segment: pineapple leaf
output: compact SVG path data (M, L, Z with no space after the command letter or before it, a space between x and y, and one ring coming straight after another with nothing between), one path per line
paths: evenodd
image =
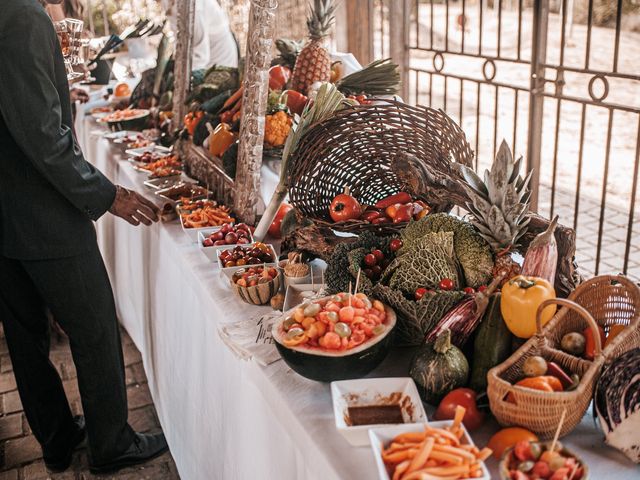
M489 176L493 185L489 185L489 198L492 204L496 205L499 204L504 194L504 191L513 171L512 156L511 152L505 141L503 140L491 169Z
M516 180L520 178L520 175L519 175L522 162L523 158L524 157L520 156L513 166L513 172L512 172L510 177L508 183L512 183L516 182Z
M459 167L462 175L466 183L479 195L486 197L488 196L488 192L485 185L477 174L470 168L464 165L460 164Z

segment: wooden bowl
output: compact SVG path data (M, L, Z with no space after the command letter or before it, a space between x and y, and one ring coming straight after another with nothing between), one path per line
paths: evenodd
M277 269L278 274L276 277L268 282L259 284L255 286L244 287L237 284L232 279L230 280L232 288L238 297L247 303L255 305L264 305L269 303L272 297L276 295L281 289L283 274ZM241 270L237 270L234 274L243 271Z
M515 447L512 447L507 449L503 455L499 465L499 474L501 480L511 480L508 467L509 461ZM589 480L589 469L585 462L577 455L566 448L562 446L558 450L563 456L575 458L583 467L583 474L580 480ZM540 444L544 452L550 444L550 442L530 442Z

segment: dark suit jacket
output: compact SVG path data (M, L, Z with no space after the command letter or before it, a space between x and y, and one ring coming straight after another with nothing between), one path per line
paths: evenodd
M0 255L18 259L45 259L76 255L88 250L95 237L95 230L91 220L96 220L109 209L115 197L115 186L100 172L85 160L72 132L72 115L64 62L53 25L43 8L34 0L2 0L0 10Z

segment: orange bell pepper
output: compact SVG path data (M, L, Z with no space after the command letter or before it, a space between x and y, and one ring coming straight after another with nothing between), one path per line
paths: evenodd
M221 157L228 148L235 140L235 135L231 130L231 126L225 123L220 123L210 135L209 138L209 152L214 156Z
M614 324L610 326L609 332L606 338L606 343L605 341L604 347L605 347L609 346L612 342L626 327L626 325L620 324Z
M528 377L522 379L514 384L517 386L547 392L560 392L564 390L562 384L558 378L551 376L543 375L545 376ZM510 392L507 397L507 401L511 403L516 403L514 395Z

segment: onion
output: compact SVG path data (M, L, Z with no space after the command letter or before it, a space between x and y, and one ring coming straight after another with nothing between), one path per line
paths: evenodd
M594 403L596 412L605 435L605 443L621 451L635 463L640 463L640 348L636 348L625 353L612 362L603 372L596 385L594 396Z

